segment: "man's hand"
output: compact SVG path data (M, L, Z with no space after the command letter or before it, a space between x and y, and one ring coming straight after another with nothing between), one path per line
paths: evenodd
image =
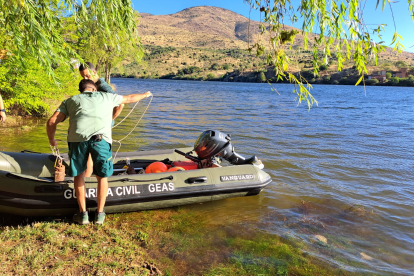
M144 93L146 96L146 98L153 96L153 94L149 91L148 91Z
M48 121L46 125L47 135L48 135L49 143L52 147L57 146L57 143L55 139L55 135L57 126L57 124L63 121L66 117L66 116L64 113L57 111L52 116Z
M0 114L0 122L5 122L7 117L5 112L1 111Z
M57 147L57 141L54 139L50 140L49 141L50 146L55 147Z

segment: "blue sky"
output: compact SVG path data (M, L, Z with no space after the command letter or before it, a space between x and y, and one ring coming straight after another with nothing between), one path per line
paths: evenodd
M134 8L140 12L150 13L155 15L172 14L180 11L186 8L197 6L214 6L228 9L248 17L249 13L249 6L241 0L170 0L160 0L146 1L132 0ZM404 38L403 43L406 51L414 52L414 36L412 31L414 28L414 24L411 17L408 13L407 1L402 0L391 4L398 33ZM388 6L383 12L380 8L375 10L376 0L367 0L364 14L365 24L388 24L383 35L383 40L387 43L387 47L391 43L395 28L392 18L392 15ZM258 11L252 13L251 19L259 20L260 16ZM297 23L295 27L301 28L301 23ZM297 0L293 0L292 2L300 2ZM286 24L291 25L288 21ZM368 25L373 27L375 25Z

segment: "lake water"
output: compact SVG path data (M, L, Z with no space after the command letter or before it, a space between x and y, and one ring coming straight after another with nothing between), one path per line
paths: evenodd
M135 132L123 141L120 151L129 151L193 146L195 140L204 130L215 129L231 134L236 152L245 156L257 155L265 164L265 170L273 177L273 182L258 196L232 199L185 207L204 214L210 224L241 223L257 230L297 239L302 243L314 245L308 247L309 253L351 271L371 272L389 274L414 275L414 206L414 90L410 88L388 87L367 87L365 92L363 87L323 85L315 85L312 93L319 103L309 110L306 104L297 105L292 85L278 84L274 86L280 94L273 92L268 84L230 83L157 80L112 79L119 94L141 93L150 90L154 95L151 105ZM40 126L25 134L20 134L12 140L1 141L0 150L18 151L28 149L35 151L48 152L49 148L44 129L45 120L40 120ZM127 122L114 130L114 139L120 139L134 126L149 100L143 100ZM65 141L67 125L62 123L57 133L58 139ZM315 235L321 235L327 238L327 245L315 242ZM65 142L60 142L61 149L65 152Z

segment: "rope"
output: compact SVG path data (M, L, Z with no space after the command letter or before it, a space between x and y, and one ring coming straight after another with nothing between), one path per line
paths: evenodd
M136 102L132 109L130 111L122 120L112 127L112 129L116 127L122 123L125 119L129 117L129 116L135 108L139 103L139 102L140 101Z
M118 153L122 145L121 142L122 141L128 137L135 129L138 125L148 109L152 101L153 97L151 94L151 98L146 108L142 114L140 118L137 122L136 124L126 136L119 140L113 140L113 142L118 142L119 144L119 146L117 150L113 159L114 160L115 160ZM133 108L123 120L113 127L113 128L117 126L124 120L128 117L137 105L140 102L137 102Z

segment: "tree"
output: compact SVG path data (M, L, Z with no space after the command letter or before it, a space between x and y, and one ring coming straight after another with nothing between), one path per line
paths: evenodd
M390 80L393 86L394 85L398 85L400 80L400 78L398 77L392 77Z
M387 72L386 75L386 79L390 79L392 76L393 75L389 72Z
M264 71L263 73L262 71L257 74L257 80L255 81L262 83L267 81L266 77L264 73Z
M130 0L108 0L104 1L96 0L87 1L69 0L11 0L7 1L0 1L0 37L6 37L2 42L1 50L6 51L8 58L14 59L18 61L22 67L26 66L26 60L33 58L38 62L49 75L54 76L54 69L57 65L62 66L71 67L70 60L73 58L82 59L60 33L64 19L67 15L71 15L78 26L81 26L92 19L98 22L97 27L111 44L115 45L119 45L120 39L117 33L122 33L129 37L133 34L136 27L133 16L133 11Z
M304 51L310 46L312 50L314 74L318 75L320 55L322 55L323 63L327 63L335 53L338 64L338 71L342 69L345 61L351 60L355 63L356 69L361 76L356 83L357 86L364 78L367 73L366 64L371 61L377 64L378 53L385 50L384 42L382 42L381 35L384 30L384 24L380 24L373 28L368 28L364 23L364 6L365 0L359 0L301 1L295 8L291 0L272 1L268 0L244 0L254 9L259 9L262 14L261 30L262 36L249 47L249 51L254 51L258 55L266 55L268 62L275 65L277 79L284 79L297 85L298 89L296 91L299 103L303 100L307 101L309 108L315 103L317 103L309 91L312 87L300 75L298 78L288 71L291 64L291 58L285 50L287 45L293 41L298 32L286 30L284 26L287 15L294 24L300 16L303 21L302 30L304 37ZM394 51L400 53L404 48L401 42L402 38L395 29L394 36L390 46L394 46ZM384 10L387 5L393 5L390 0L376 0L377 6ZM410 15L414 13L414 0L408 0L408 7ZM380 38L378 43L374 42L376 37ZM313 35L315 28L319 34ZM308 43L313 40L313 45Z
M101 31L99 27L100 22L92 18L92 19L86 22L78 29L79 39L77 43L79 50L81 56L96 64L96 69L98 70L103 66L105 79L109 84L110 82L111 71L120 61L127 60L130 62L140 62L143 55L143 51L138 34L136 30L132 33L126 33L113 25L113 22L109 22L108 24L114 35L118 37L118 41L108 41L106 36ZM139 16L138 12L135 12L135 25L137 25Z
M397 61L395 64L395 66L400 68L404 68L408 67L406 63L403 61Z

